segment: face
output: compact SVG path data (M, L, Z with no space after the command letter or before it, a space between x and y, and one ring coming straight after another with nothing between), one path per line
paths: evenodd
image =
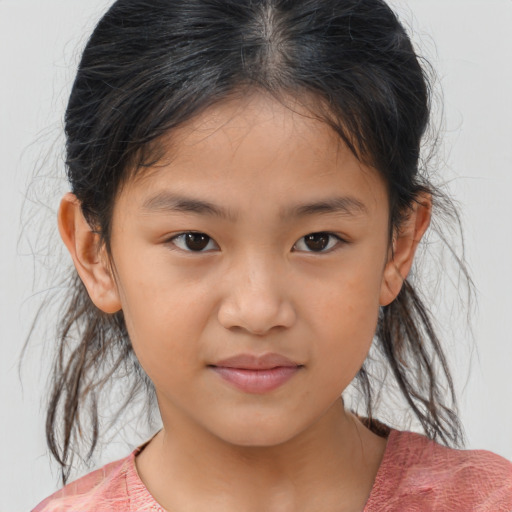
M116 200L112 223L111 249L119 298L136 355L155 386L164 423L187 424L236 445L268 446L283 443L309 428L332 407L359 370L372 342L384 285L384 272L388 257L388 228L389 208L385 183L376 171L361 164L325 124L289 110L273 100L261 96L215 106L167 137L168 152L157 166L126 183Z

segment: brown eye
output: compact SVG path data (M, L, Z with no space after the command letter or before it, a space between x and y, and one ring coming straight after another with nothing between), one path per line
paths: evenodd
M213 249L217 247L213 240L207 235L203 233L193 232L187 232L176 236L171 239L171 243L184 251L191 252L206 252L205 249Z
M344 242L341 238L331 233L323 232L309 234L303 237L295 244L294 249L305 252L326 252L334 247L338 244Z
M308 235L304 239L305 243L308 248L313 251L321 251L325 249L328 245L330 236L324 233L317 233Z
M200 233L189 233L185 235L185 242L187 247L191 250L196 251L200 251L206 248L210 240L210 239L207 235Z

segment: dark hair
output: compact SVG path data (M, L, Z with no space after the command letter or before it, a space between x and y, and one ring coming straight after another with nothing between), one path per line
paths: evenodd
M396 229L421 190L436 194L436 190L419 171L421 143L430 119L431 85L409 38L395 14L383 0L118 0L98 23L83 53L65 116L67 176L90 227L98 231L108 251L113 204L119 187L131 176L159 160L159 138L217 102L251 90L264 91L285 102L288 97L303 100L314 98L311 114L329 124L359 159L374 166L387 181L391 211L390 227ZM89 457L97 445L100 428L97 400L116 374L131 383L125 395L128 402L140 388L152 393L152 386L134 357L122 314L104 315L92 303L76 272L72 279L67 305L61 320L46 427L49 449L62 467L63 481L67 478L75 451L74 445L85 438L85 418L89 418L90 436L87 440ZM456 413L454 388L447 363L427 310L411 283L407 279L395 301L381 309L374 341L386 359L402 394L428 436L447 444L460 444L463 435ZM366 414L371 419L374 402L371 373L366 364L357 375L366 403Z

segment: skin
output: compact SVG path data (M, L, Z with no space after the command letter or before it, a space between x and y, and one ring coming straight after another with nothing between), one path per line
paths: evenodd
M106 313L123 310L135 353L155 386L164 427L136 459L139 475L154 497L166 510L253 511L361 511L370 493L387 441L375 435L343 408L341 393L355 377L371 346L380 306L388 304L396 297L413 261L415 249L430 221L431 200L421 195L390 246L388 197L385 182L376 170L361 164L326 125L303 115L297 105L293 111L266 96L258 95L216 105L162 140L168 149L160 164L124 185L114 204L110 256L86 222L74 195L64 196L59 213L59 229L93 302ZM271 352L281 354L303 366L283 386L263 394L245 393L222 379L209 365L242 352L259 355ZM227 211L225 218L203 211L175 211L167 201L170 194L208 202ZM292 211L298 205L327 201L335 197L351 198L349 209L298 215ZM204 252L190 252L178 234L191 231L205 233L211 238ZM304 242L306 234L332 232L327 249L316 253Z

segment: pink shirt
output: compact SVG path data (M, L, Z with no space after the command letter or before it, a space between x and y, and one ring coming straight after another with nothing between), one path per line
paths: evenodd
M471 451L450 449L429 440L424 436L414 433L391 430L385 452L370 495L362 512L512 512L512 464L502 457L486 451ZM39 504L32 512L166 512L150 494L138 476L135 464L135 456L140 451L139 447L127 457L107 465L71 483Z

